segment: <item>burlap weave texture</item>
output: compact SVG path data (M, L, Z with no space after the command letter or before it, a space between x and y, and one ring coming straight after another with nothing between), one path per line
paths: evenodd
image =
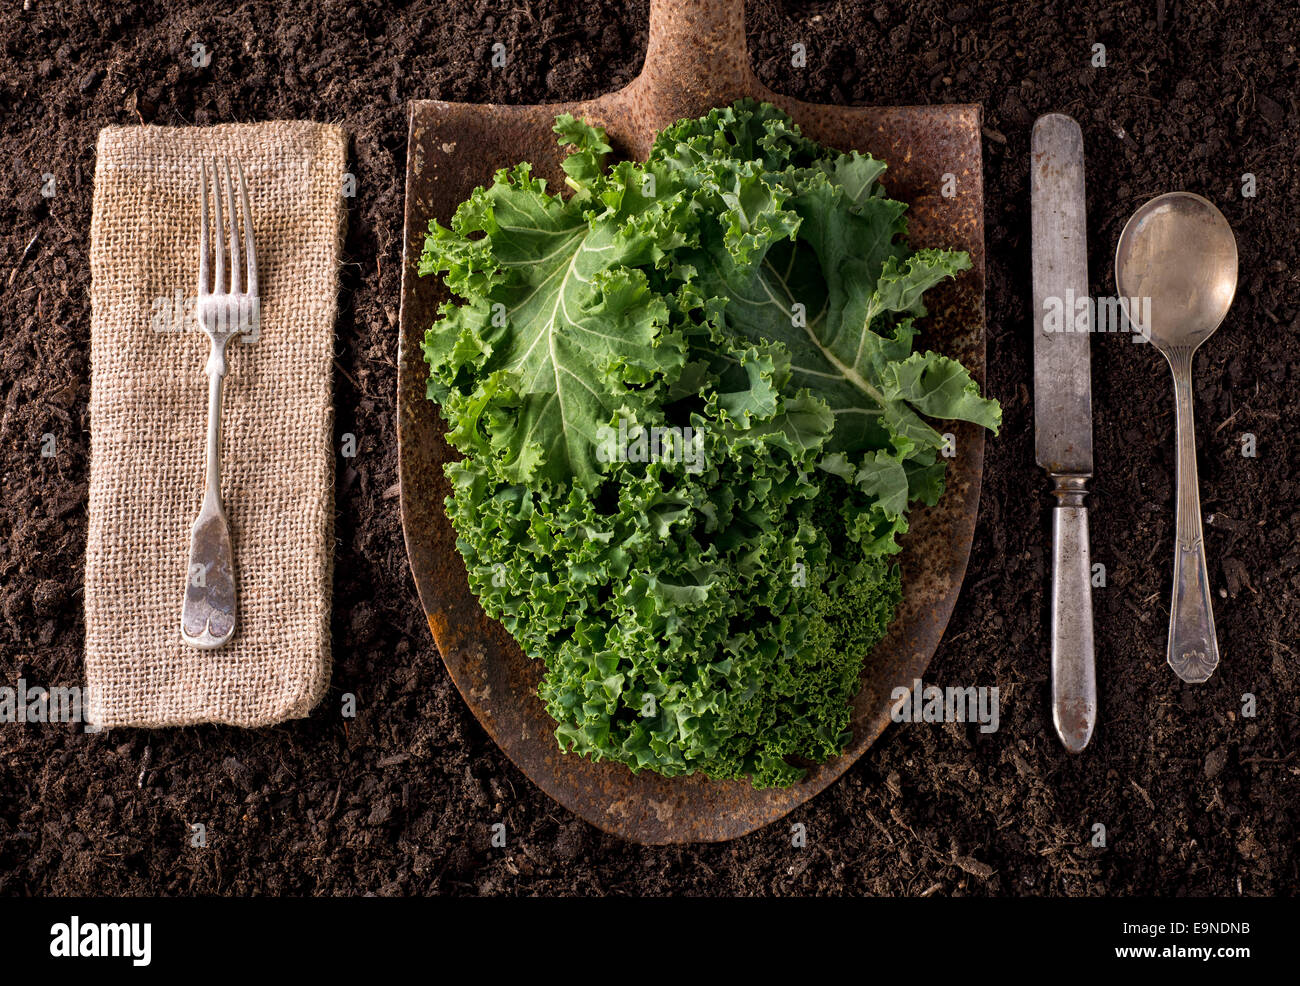
M91 232L91 455L85 601L88 719L102 726L166 726L214 722L253 727L306 715L322 696L329 681L333 530L332 359L341 246L345 217L346 138L338 127L307 122L271 122L198 128L112 127L99 134ZM212 651L192 649L179 636L191 524L202 502L207 408L207 335L175 318L175 299L196 293L200 158L238 157L247 178L257 250L261 321L256 342L232 341L228 348L223 413L222 494L235 548L237 634L227 645Z

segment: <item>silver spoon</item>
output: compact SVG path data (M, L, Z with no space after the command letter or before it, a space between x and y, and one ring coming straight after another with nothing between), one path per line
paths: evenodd
M1219 662L1202 534L1193 418L1192 373L1194 351L1219 327L1233 300L1237 282L1238 259L1235 239L1226 219L1212 203L1193 193L1175 192L1156 197L1139 208L1123 229L1116 249L1115 272L1121 303L1132 324L1147 337L1168 360L1175 381L1177 458L1176 545L1167 659L1178 677L1189 683L1202 683L1212 675Z

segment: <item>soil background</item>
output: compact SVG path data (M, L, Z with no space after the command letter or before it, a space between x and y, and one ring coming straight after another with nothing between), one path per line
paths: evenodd
M214 727L86 734L76 725L0 724L0 894L652 894L1294 894L1298 880L1300 573L1300 347L1297 8L1285 3L752 2L747 7L752 61L769 87L833 104L982 102L988 251L988 389L1005 407L1004 432L988 444L980 517L966 587L926 681L1001 686L1001 726L893 726L840 782L782 822L725 845L639 848L599 832L548 799L510 764L466 711L433 646L407 567L398 512L394 400L407 100L417 98L528 103L589 97L625 84L640 69L648 4L511 1L242 3L14 0L0 19L0 685L80 685L89 379L88 241L96 132L107 124L195 124L291 117L338 121L350 131L357 192L350 213L337 341L337 433L358 435L359 455L339 460L333 689L311 718L256 732ZM1209 197L1228 215L1239 240L1242 279L1232 313L1196 360L1201 487L1223 665L1206 686L1181 686L1164 662L1173 520L1172 386L1155 350L1115 335L1093 341L1097 471L1092 499L1092 553L1108 574L1095 599L1101 722L1091 749L1076 759L1064 753L1050 726L1046 633L1049 496L1032 451L1028 142L1034 117L1049 110L1074 114L1085 133L1092 292L1113 295L1111 253L1125 218L1148 196L1184 187ZM206 69L190 64L193 42L213 53ZM489 845L494 822L507 824L507 848ZM508 67L490 66L493 43L506 44ZM791 823L807 826L807 847L791 846ZM356 694L357 718L340 716L343 694ZM207 848L190 845L193 823L206 826ZM792 44L806 45L806 67L791 66ZM56 455L41 457L43 434L56 435ZM45 172L57 177L52 199L39 193ZM1244 174L1255 175L1256 196L1242 196ZM1255 435L1256 456L1242 456L1244 434Z

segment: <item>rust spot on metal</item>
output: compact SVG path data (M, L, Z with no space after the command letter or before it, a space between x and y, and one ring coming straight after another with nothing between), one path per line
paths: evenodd
M980 110L978 106L834 107L805 103L768 91L749 69L740 0L652 0L650 42L641 76L620 91L583 103L510 106L419 101L411 103L400 336L398 411L402 519L412 571L438 649L466 703L502 751L547 794L597 827L632 841L653 844L727 840L777 820L828 786L861 756L888 725L891 690L922 677L947 625L965 573L976 520L983 455L983 431L970 424L955 424L957 454L948 464L948 492L936 507L914 509L900 558L906 594L890 632L871 654L853 708L853 740L845 752L790 789L757 791L746 783L668 777L561 754L537 691L542 665L526 658L502 627L485 615L470 588L443 505L449 489L441 468L456 455L445 442L438 410L425 398L427 373L420 346L444 293L435 280L415 274L429 218L448 223L456 205L499 169L527 159L554 189L564 179L551 127L558 112L569 112L605 127L617 154L644 159L656 133L666 125L747 96L774 103L789 112L808 136L833 147L869 152L891 165L884 179L891 195L911 203L909 239L917 247L955 247L970 252L973 268L933 292L920 343L960 360L983 383L985 268ZM956 194L949 199L939 192L948 172L957 177Z

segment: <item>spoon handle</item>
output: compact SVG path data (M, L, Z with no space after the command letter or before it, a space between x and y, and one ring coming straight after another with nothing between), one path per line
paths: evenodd
M1167 655L1168 662L1179 678L1190 683L1202 683L1212 675L1220 660L1213 617L1200 510L1192 395L1192 349L1171 350L1169 357L1175 385L1177 451L1177 480L1175 561Z

